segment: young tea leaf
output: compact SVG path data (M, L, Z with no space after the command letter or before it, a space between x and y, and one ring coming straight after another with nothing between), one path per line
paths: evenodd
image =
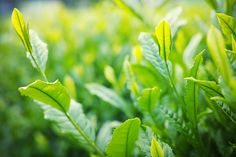
M235 40L236 38L236 21L234 17L227 15L223 13L218 13L216 14L221 27L222 31L227 39L230 41L231 37L231 33L233 36Z
M157 104L160 93L159 94L159 89L156 87L152 87L154 88L149 88L145 89L142 91L142 95L138 98L138 102L142 109L142 111L151 113L155 108Z
M15 30L22 42L26 50L31 53L32 49L30 42L29 31L27 26L24 20L24 18L22 14L18 9L14 8L13 13L12 11L12 16L11 18L13 26Z
M168 59L170 54L171 46L171 32L169 23L167 21L163 21L158 24L158 25L155 29L155 34L159 45L160 51L160 55L165 62L167 62Z
M56 81L52 83L45 82L40 80L38 80L27 86L19 88L20 93L23 95L28 96L36 100L45 104L53 107L63 112L67 112L69 108L70 104L70 98L64 86L58 81Z
M213 81L199 80L196 79L192 77L189 77L185 78L186 80L194 82L199 85L200 85L200 86L205 92L211 96L223 96L221 92L220 86Z
M139 40L141 44L143 56L149 61L152 63L152 64L162 76L168 80L168 70L165 61L163 61L159 53L159 50L158 46L155 41L150 34L146 33L141 33L139 36ZM169 62L167 62L170 72L171 70L171 63Z
M131 157L133 153L134 146L138 136L140 124L141 123L139 119L137 118L132 118L134 119L129 119L127 120L114 130L114 132L111 140L107 147L107 149L106 151L108 156L111 157Z
M219 70L220 73L224 81L228 84L229 84L232 75L229 63L225 50L225 46L223 37L219 30L212 26L208 33L207 38L207 43L209 50L211 56L215 64Z
M150 152L151 153L151 157L164 157L164 153L161 146L153 136L151 143Z

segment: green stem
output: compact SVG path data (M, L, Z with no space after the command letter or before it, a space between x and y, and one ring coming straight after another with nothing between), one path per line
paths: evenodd
M33 61L36 66L37 70L38 70L45 81L48 82L48 80L45 74L41 69L35 59L32 54L32 52L30 52L31 58L32 56Z
M105 157L105 156L102 151L98 148L94 142L90 140L88 136L82 131L84 130L81 130L81 129L76 123L70 115L66 112L65 113L65 114L70 121L76 129L84 138L92 147L97 152L100 157Z
M173 81L171 76L170 71L168 67L167 61L165 61L165 65L167 70L168 75L170 84L177 98L180 98L180 96ZM181 100L184 106L185 105L186 105L182 97Z

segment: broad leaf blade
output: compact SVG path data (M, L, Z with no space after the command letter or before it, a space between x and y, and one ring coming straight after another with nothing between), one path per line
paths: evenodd
M23 95L28 96L38 101L53 107L63 112L67 112L69 108L70 104L70 98L64 86L58 81L56 81L52 83L45 82L40 80L38 80L27 86L19 88L20 93Z
M233 36L235 40L236 38L236 19L235 21L234 17L227 15L223 13L218 13L216 14L221 27L222 31L229 42L231 39L231 33Z
M47 105L40 103L41 108L44 110L44 115L45 119L55 122L55 123L59 128L62 133L67 134L71 136L82 146L88 149L90 149L91 148L89 143L88 142L85 138L84 135L87 136L93 143L95 140L95 130L92 126L91 123L84 114L83 111L81 104L78 103L72 99L70 102L70 106L68 110L68 115L72 116L71 117L80 128L82 132L82 134L79 132L68 118L67 114L64 113L57 109Z
M159 54L159 50L158 46L155 41L151 36L150 34L146 33L141 33L139 36L139 40L141 44L143 56L149 61L152 63L152 64L164 78L168 79L168 70L165 63L162 59L160 55ZM171 65L169 61L168 64L170 71L171 69Z
M111 140L110 143L109 143L106 151L108 156L111 157L131 157L133 152L133 149L135 145L136 140L138 136L140 124L141 123L139 119L137 118L133 118L135 119L128 119L117 128L115 129Z
M217 29L213 26L212 26L208 33L207 38L207 43L209 50L210 53L213 60L215 64L219 70L220 74L221 74L224 81L228 84L229 84L231 77L232 76L230 67L225 50L225 46L223 37L218 29Z
M155 108L157 105L158 100L160 93L159 94L159 89L156 87L152 87L154 88L149 88L145 89L142 91L142 95L138 98L138 102L142 109L142 111L151 113Z
M150 152L151 153L151 157L164 157L164 153L161 146L153 136L151 143Z
M171 34L170 25L167 21L163 21L159 23L155 30L155 34L159 45L160 51L160 56L161 56L163 60L167 61L169 57L171 46Z

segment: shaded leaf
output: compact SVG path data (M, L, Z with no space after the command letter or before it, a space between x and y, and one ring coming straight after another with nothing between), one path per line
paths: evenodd
M96 143L99 147L101 150L105 151L107 145L110 140L111 140L112 134L113 129L119 126L120 124L120 122L116 121L111 121L113 122L108 122L104 123L100 129L98 134L97 136Z
M133 153L134 146L138 136L140 124L141 123L139 119L137 118L132 118L134 119L129 119L127 120L114 130L114 134L113 132L112 138L109 144L108 144L106 152L109 157L131 157Z
M25 87L20 87L19 90L22 95L28 96L47 105L49 105L63 112L67 112L70 104L70 98L64 86L58 81L56 81L52 83L45 82L40 80L38 80Z
M186 106L184 107L186 112L186 114L188 118L193 124L198 125L196 124L197 116L196 118L197 110L197 105L198 93L197 88L195 84L196 83L189 80L188 80L186 85L185 90L184 98ZM195 61L193 66L190 71L190 76L193 77L197 78L197 74L199 67L202 62L202 55L203 51L202 51L195 57Z
M103 100L104 101L121 110L129 116L131 115L130 108L122 98L115 93L115 91L104 86L94 83L90 83L86 85L86 87L89 91L92 94L97 96Z
M141 84L146 87L151 87L156 86L160 84L157 79L159 77L155 75L157 74L155 73L149 68L139 64L132 64L131 67L132 70L134 75Z
M92 126L91 123L84 114L83 111L81 104L78 103L72 99L70 102L70 106L67 114L50 106L40 103L41 108L44 110L44 115L45 119L55 122L55 123L59 128L62 133L67 134L71 136L82 146L90 150L91 152L91 145L95 140L95 130ZM77 127L74 126L77 125Z

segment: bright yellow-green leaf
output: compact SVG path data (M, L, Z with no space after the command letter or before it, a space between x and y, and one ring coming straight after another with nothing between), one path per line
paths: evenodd
M153 136L151 143L150 151L151 155L151 157L164 157L164 153L161 146L155 138Z
M64 86L58 81L56 81L52 83L46 82L39 80L38 80L27 86L19 88L20 93L23 95L28 96L36 100L45 104L53 107L63 112L67 112L70 105L70 98Z
M227 56L226 52L225 51L225 43L222 35L218 29L213 26L212 26L208 33L207 38L207 43L209 51L214 62L217 67L218 68L221 75L223 79L226 83L229 83L231 78L232 74Z
M165 21L160 22L156 28L155 31L156 38L157 38L160 50L160 54L162 58L166 61L168 60L170 52L171 46L171 34L170 25L167 21L163 20Z
M227 40L230 41L231 37L232 34L235 40L236 38L236 21L234 17L227 15L223 13L217 13L217 17L221 27L221 29Z
M14 8L13 12L12 13L12 23L14 28L16 32L20 38L23 44L27 51L31 53L32 51L30 50L32 50L30 42L29 31L27 26L24 20L24 18L22 14L18 9Z

